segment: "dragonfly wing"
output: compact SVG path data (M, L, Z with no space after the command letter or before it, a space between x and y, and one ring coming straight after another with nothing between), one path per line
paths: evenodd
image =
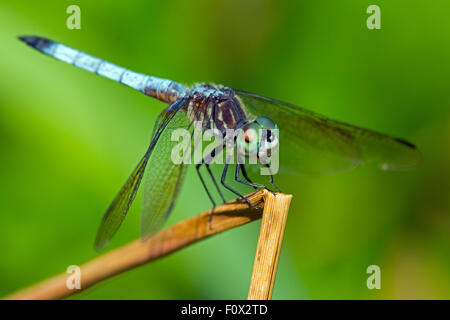
M119 228L127 213L136 195L148 161L153 153L155 147L168 125L177 114L183 112L178 112L185 102L185 99L180 99L164 111L158 119L156 127L150 144L145 154L137 166L119 192L107 210L103 218L96 237L95 244L96 250L100 250L107 245Z
M155 148L155 152L151 156L149 160L149 164L144 177L144 188L141 218L141 237L149 236L160 229L168 217L172 209L186 172L186 165L183 163L179 163L176 159L172 159L172 152L176 146L181 144L178 140L172 141L173 134L176 130L185 129L184 133L189 132L189 136L183 136L189 140L183 142L189 144L190 150L191 136L191 122L186 116L184 112L179 112L168 125L166 129L160 138Z
M383 169L407 169L415 166L421 159L420 153L415 146L406 141L376 132L330 119L314 112L277 100L238 90L234 91L241 101L248 118L252 120L258 116L265 116L273 120L278 125L280 137L279 142L280 168L286 172L293 173L331 173L353 168L363 161L375 161Z
M141 160L136 168L121 189L109 207L103 218L96 237L95 244L96 250L100 250L106 246L119 228L127 213L131 204L134 199L140 183L146 165L148 160L148 155L146 154Z

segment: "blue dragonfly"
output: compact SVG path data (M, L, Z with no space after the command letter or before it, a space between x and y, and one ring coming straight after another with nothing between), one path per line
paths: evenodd
M161 228L171 211L182 184L187 164L171 162L172 139L171 135L174 130L182 128L192 131L194 121L200 122L203 129L216 129L225 136L226 129L238 129L243 132L244 144L242 153L246 156L263 154L278 148L279 142L283 143L279 158L280 166L284 172L292 174L336 172L353 168L363 162L373 161L383 170L399 170L413 168L420 162L421 156L416 147L405 140L334 120L316 113L282 101L220 85L200 84L193 87L187 87L174 81L159 78L131 71L68 46L38 36L20 36L20 40L47 55L80 68L123 84L170 105L160 113L154 127L151 142L144 155L108 208L102 220L95 242L95 247L98 251L107 245L122 223L135 197L144 176L145 180L141 218L141 233L143 237L151 235ZM220 188L212 173L209 162L204 159L195 165L201 182L214 206L215 202L199 169L204 166L220 196L225 201ZM246 165L238 162L235 167L234 181L256 188L267 188L264 184L254 183L247 174ZM221 185L243 199L249 201L225 181L230 164L225 161L221 178ZM278 135L263 135L256 133L262 130L275 130L280 130ZM215 158L220 150L214 149L208 157ZM269 182L278 189L273 183L273 174Z

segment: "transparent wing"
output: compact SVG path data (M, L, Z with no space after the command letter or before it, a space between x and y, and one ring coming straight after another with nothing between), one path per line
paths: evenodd
M183 112L178 112L186 101L182 99L173 104L162 113L158 119L150 145L145 154L139 163L117 195L107 210L103 218L96 237L95 244L96 250L100 250L108 244L110 240L119 228L127 213L136 195L148 161L151 157L158 142L168 126L178 114L184 115Z
M191 122L184 112L178 112L168 125L158 142L153 153L150 158L148 167L144 176L144 188L141 218L141 237L149 236L160 229L168 217L172 209L184 178L186 168L185 164L181 163L172 158L172 151L184 141L180 139L172 141L172 136L176 130L182 130L190 135L181 136L189 140L183 143L188 143L190 148L192 127ZM180 152L175 155L180 155Z
M382 170L390 170L407 169L415 166L420 162L421 156L416 147L407 141L355 126L336 121L299 107L277 100L238 90L234 91L243 104L247 115L250 120L258 116L265 116L271 119L278 125L280 137L279 142L280 165L281 171L292 173L330 173L349 169L354 167L363 161L375 161Z

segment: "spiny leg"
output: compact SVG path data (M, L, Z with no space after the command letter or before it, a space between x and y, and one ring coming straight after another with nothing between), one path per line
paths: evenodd
M217 191L224 203L226 202L225 198L222 193L220 188L216 181L216 180L210 168L210 164L216 156L222 149L223 151L223 147L222 144L211 151L209 155L204 157L201 164L204 164Z
M251 181L248 177L246 173L245 169L243 169L244 166L238 163L237 165L236 163L235 180L236 181L243 184L251 186L256 189L261 188L266 188L264 185L260 184L256 184ZM243 175L244 177L247 181L240 180L239 175L239 170L243 171ZM245 171L245 175L244 173Z
M238 177L238 172L236 172L236 181L244 184L252 186L256 189L261 188L263 188L273 193L275 192L273 191L266 186L262 184L257 184L252 182L247 175L245 168L243 164L241 164L240 167L244 177L248 182L240 180ZM282 191L277 187L277 186L273 184L273 177L271 174L271 185L275 188L280 192Z
M215 187L224 203L226 202L226 201L213 175L210 169L209 164L205 163L205 167L206 167L208 172ZM215 207L213 207L209 216L208 221L211 226L213 215L213 214Z
M201 176L200 172L200 168L204 163L206 167L206 168L215 187L217 191L224 203L226 202L226 201L217 183L208 163L205 160L205 158L203 158L200 164L197 164L196 167L198 173L201 180L202 184L206 191L208 195L208 196L213 204L213 209L212 207L211 213L209 217L209 223L213 222L212 221L212 214L216 205L210 193L208 188L207 188L202 176ZM216 148L209 155L210 159L214 158L217 152L216 150L220 148Z
M249 205L251 207L255 209L257 208L244 196L227 185L225 182L226 175L228 170L228 165L229 167L228 160L224 166L224 168L221 179L221 182L224 187L238 196L246 201Z
M196 165L196 170L200 179L201 182L209 198L213 205L213 211L216 206L216 204L209 190L206 185L204 180L200 172L200 168L203 163L203 162L201 163Z
M276 186L273 182L274 179L273 176L270 166L271 165L266 164L264 165L268 168L270 175L270 184L275 188L281 193L282 193L281 189Z
M206 168L210 176L212 181L213 181L214 185L216 188L220 196L224 203L226 202L226 201L220 189L212 172L210 168L209 164L205 163Z
M253 184L252 180L249 178L246 170L244 165L242 164L241 166L240 164L240 168L243 176L248 182ZM255 189L257 189L257 187L255 186L252 187Z

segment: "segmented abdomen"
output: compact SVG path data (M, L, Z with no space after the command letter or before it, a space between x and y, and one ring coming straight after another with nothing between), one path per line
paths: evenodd
M30 36L25 36L19 38L32 47L47 55L51 56L59 60L123 84L166 103L173 103L185 94L187 88L171 80L163 79L134 72L83 52L45 38Z

